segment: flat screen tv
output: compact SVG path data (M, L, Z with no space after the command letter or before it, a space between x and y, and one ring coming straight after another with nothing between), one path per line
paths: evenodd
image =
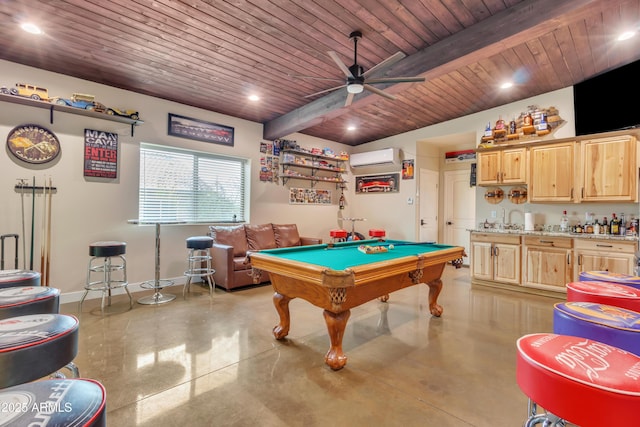
M640 109L633 105L640 100L640 61L636 61L579 83L574 86L574 107L576 135L584 135L640 127Z

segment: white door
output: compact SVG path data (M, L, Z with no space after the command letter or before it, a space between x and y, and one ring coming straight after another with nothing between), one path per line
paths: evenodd
M420 169L420 180L419 184L420 188L420 242L433 241L438 241L438 206L439 194L438 190L439 184L439 172L426 169Z
M470 169L463 170L449 171L444 172L444 238L443 243L458 246L464 246L467 257L463 259L465 265L469 265L470 245L470 234L468 230L475 228L475 209L476 187L470 186Z

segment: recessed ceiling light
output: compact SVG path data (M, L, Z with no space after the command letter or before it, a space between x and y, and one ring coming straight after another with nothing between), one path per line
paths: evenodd
M353 131L357 129L358 128L354 125L349 125L348 127L347 125L347 130L349 131Z
M619 35L617 39L618 41L622 41L627 40L635 36L636 32L634 31L625 31Z
M500 88L503 89L507 89L512 87L513 85L513 83L511 82L505 82L501 84Z
M42 30L36 25L32 23L23 23L22 25L21 23L21 28L25 31L31 34L42 34Z
M258 95L252 94L253 95L249 95L248 99L251 101L255 102L260 100L260 97Z

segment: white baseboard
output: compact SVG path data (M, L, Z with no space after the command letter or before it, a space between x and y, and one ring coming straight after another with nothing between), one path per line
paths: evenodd
M86 291L85 290L63 293L60 294L60 304L68 303L79 302ZM146 282L138 282L136 283L129 283L127 288L131 294L138 292L149 291L150 289L141 288L141 284ZM186 282L186 276L174 277L176 278L162 279L163 280L170 280L174 282L172 286L162 289L168 289L172 287L184 286ZM102 298L102 291L89 291L85 299L86 300ZM123 287L112 289L112 296L122 295L126 295L126 292Z

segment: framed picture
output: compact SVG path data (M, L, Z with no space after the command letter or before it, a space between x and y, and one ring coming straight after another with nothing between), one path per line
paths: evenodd
M395 192L399 191L399 183L400 173L390 173L392 174L375 175L357 176L355 177L356 185L356 193L370 193L391 192Z
M89 129L85 129L84 134L85 147L84 150L84 177L108 178L113 179L117 178L118 160L118 135L114 133Z
M230 146L234 146L234 128L196 119L169 113L168 116L168 134L174 136L207 142Z

